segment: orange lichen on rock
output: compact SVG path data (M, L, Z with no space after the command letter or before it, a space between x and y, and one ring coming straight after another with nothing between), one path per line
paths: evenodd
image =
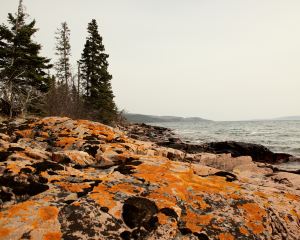
M7 211L3 212L3 218L7 218L6 219L15 217L17 216L23 219L31 214L28 211L29 207L33 206L37 203L33 201L25 201L25 202L17 204L8 209Z
M62 234L59 232L48 232L50 233L46 233L43 237L43 240L58 240L62 239Z
M8 169L14 174L18 174L20 171L22 167L20 167L20 165L16 162L12 162L8 164L7 165L7 169Z
M0 228L0 239L7 237L12 231L12 229L1 227Z
M243 199L243 197L241 195L234 192L235 193L231 193L230 195L230 193L225 196L228 198L230 198L236 200Z
M76 183L60 182L55 182L56 185L58 185L64 189L64 190L72 192L83 192L84 190L85 189L91 187L91 185L87 183L83 182L85 183Z
M195 195L190 194L189 201L191 202L191 206L197 209L199 209L199 208L203 210L207 209L207 208L211 206L205 202L202 197L198 196L193 196Z
M234 240L235 239L234 236L229 233L222 233L219 235L219 239L222 240Z
M200 158L210 157L226 161L230 156L210 154L186 154L181 151L162 147L150 142L144 142L127 137L118 130L99 123L83 120L76 121L68 118L52 117L31 123L25 122L20 129L30 128L22 131L14 131L11 140L18 136L18 142L11 142L10 137L0 141L5 152L10 147L8 158L0 164L0 172L3 168L7 172L0 180L6 184L0 191L8 196L0 213L0 238L10 239L19 239L25 233L33 238L46 240L59 239L66 236L71 239L77 238L88 239L111 239L121 236L132 239L141 229L146 238L157 239L193 239L207 235L210 239L231 240L236 239L259 239L275 235L279 239L285 236L299 236L299 206L300 196L295 184L286 187L265 174L253 177L247 171L244 177L242 168L230 175L231 171L202 165ZM285 228L276 227L278 221ZM194 163L189 164L185 161L190 160Z
M200 215L195 213L188 209L186 215L182 217L183 221L187 222L186 223L186 227L190 229L193 232L200 232L203 228L204 227L210 224L210 223L213 218L214 217L210 214L204 215Z
M263 217L266 215L266 211L258 206L256 203L247 203L242 205L238 206L245 211L245 213L249 218L250 219L254 221L259 221L259 222L263 221Z
M60 175L50 175L45 171L43 172L41 172L41 176L47 179L49 183L50 182L55 181L60 181L65 178L64 176Z
M290 212L292 215L299 219L300 219L300 212L298 213L295 209L291 209ZM298 209L298 211L299 211L299 210Z
M103 185L95 186L92 192L89 196L89 197L93 199L101 206L106 207L109 209L111 209L115 207L116 206L116 202L113 198L113 194L109 193L109 188L108 188Z
M239 229L242 234L245 235L249 235L249 234L248 230L244 227L240 227Z
M300 202L300 196L289 193L287 193L285 194L286 198L287 198L291 200L297 201Z
M52 220L57 219L58 215L58 208L57 208L53 206L45 206L47 207L42 207L38 210L38 214L40 218L44 221Z
M210 223L213 218L214 217L210 214L206 214L208 215L198 215L198 220L200 221L201 225L208 225Z
M266 211L258 206L256 203L248 203L238 206L241 209L243 209L246 221L246 226L255 234L259 234L263 232L265 228L263 225L263 219L265 215L266 217Z
M257 192L254 192L254 194L262 198L263 198L267 199L267 195L264 193L259 191L255 191Z
M15 132L16 135L19 136L23 137L24 138L28 138L32 137L33 133L31 129L27 129L25 130L20 130Z
M124 161L130 158L130 159L135 160L137 160L141 157L138 155L136 155L129 152L124 152L121 154L116 155L117 160Z
M129 183L120 183L118 184L117 184L113 186L109 189L110 192L115 193L119 192L123 192L129 195L133 195L137 194L142 191L142 188L139 187Z
M110 141L111 141L115 138L115 134L112 129L102 124L88 121L86 120L79 120L77 121L79 125L83 125L84 127L89 129L90 132L89 133L93 135L98 135L98 137L100 137L99 135L105 136L104 137L104 139L109 142Z
M169 217L164 214L160 213L157 214L157 215L159 223L165 225L163 224L167 224L169 219Z
M59 139L60 140L56 142L56 144L58 147L62 147L65 148L70 146L75 143L78 139L79 138L71 137L62 137Z

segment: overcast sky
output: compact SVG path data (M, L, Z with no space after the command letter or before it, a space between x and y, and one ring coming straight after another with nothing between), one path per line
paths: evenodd
M126 109L128 112L161 115L196 116L217 120L237 120L278 117L288 115L300 115L300 0L146 0L24 0L27 13L36 20L39 31L36 35L36 40L43 45L42 55L54 58L54 33L62 21L67 21L71 30L71 42L74 65L80 57L86 36L86 27L92 18L97 19L106 50L109 55L110 71L113 76L112 84L116 102L120 109ZM0 23L6 22L7 12L16 12L18 0L0 0Z

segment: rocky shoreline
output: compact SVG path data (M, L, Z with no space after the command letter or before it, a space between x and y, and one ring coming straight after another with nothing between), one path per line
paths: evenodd
M74 120L67 118L52 117L48 118L1 122L0 130L0 239L126 239L217 239L221 240L246 239L288 239L297 240L300 234L300 175L274 170L270 164L255 161L251 156L238 156L232 152L226 153L196 152L192 149L175 149L174 145L185 146L170 130L157 127L143 126L146 130L132 126L113 128L99 123L83 120ZM279 159L271 157L267 162ZM165 144L174 148L161 146ZM268 159L269 153L265 151Z
M216 142L211 142L200 144L194 144L185 142L169 128L136 123L137 124L130 124L120 127L129 136L135 139L154 142L160 146L171 148L183 151L190 154L204 153L223 154L230 154L234 157L247 156L251 156L253 161L258 162L269 164L276 171L284 171L293 173L300 174L300 169L294 171L281 168L278 164L291 162L294 161L300 161L300 159L293 156L293 155L285 153L275 153L271 151L263 145L250 143L232 141Z

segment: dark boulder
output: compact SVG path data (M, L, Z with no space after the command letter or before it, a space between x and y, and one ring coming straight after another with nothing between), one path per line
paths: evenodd
M172 148L184 151L188 153L198 153L205 152L212 153L216 154L229 153L234 157L247 156L251 156L253 160L257 162L270 163L270 164L275 163L280 163L289 161L292 155L284 153L275 153L271 151L263 145L250 143L230 141L220 142L214 142L197 145L190 144L184 143L175 143L168 141L170 142L162 142L158 143L158 145Z

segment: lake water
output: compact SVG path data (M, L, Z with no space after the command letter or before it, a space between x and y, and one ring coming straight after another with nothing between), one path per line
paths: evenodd
M267 147L274 152L279 152L288 153L298 157L300 157L300 121L231 121L209 122L203 121L205 122L164 122L151 124L170 128L184 140L193 143L199 143L219 141L238 141L261 144ZM293 169L295 168L300 169L300 163L293 163Z

